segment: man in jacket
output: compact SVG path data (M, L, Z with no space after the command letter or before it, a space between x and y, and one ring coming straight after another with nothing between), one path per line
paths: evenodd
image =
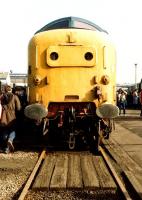
M2 133L1 137L5 140L7 141L7 146L5 150L5 153L13 152L14 150L13 141L16 136L16 131L15 133L16 127L16 112L21 110L21 105L18 97L12 93L12 89L11 86L7 85L6 85L4 89L5 89L4 93L1 99L2 109L3 109L1 118L0 122L1 130L2 128Z

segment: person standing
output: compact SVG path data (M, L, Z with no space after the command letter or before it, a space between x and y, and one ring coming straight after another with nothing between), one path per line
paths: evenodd
M6 85L4 89L4 93L1 99L2 110L2 114L0 122L1 130L2 130L1 137L4 140L2 141L6 141L6 144L5 153L13 152L14 150L13 140L15 139L16 135L16 112L21 110L21 105L18 97L12 93L12 89L11 86L7 85Z
M119 110L120 110L119 114L121 114L121 110L123 110L123 113L125 116L126 112L126 106L127 102L126 98L127 92L123 91L122 90L120 97L120 105Z
M0 119L1 121L2 111L2 107L1 102L2 94L0 90Z
M141 109L140 116L142 116L142 88L139 94L140 106L140 111Z
M139 98L138 93L136 88L133 92L133 105L134 109L137 109L138 107L138 102Z
M117 105L119 108L120 110L120 99L122 91L121 87L117 92Z

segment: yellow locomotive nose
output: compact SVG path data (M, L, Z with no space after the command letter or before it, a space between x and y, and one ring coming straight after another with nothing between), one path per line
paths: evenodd
M102 29L93 23L83 19L74 17L68 17L53 21L37 31L33 38L30 40L28 52L28 63L29 67L28 74L29 106L25 110L25 115L32 120L31 122L36 120L36 128L34 128L35 133L39 132L40 136L44 136L45 144L53 146L69 148L70 150L75 148L90 147L91 152L95 148L98 152L100 143L102 136L105 139L109 139L109 135L112 130L112 124L111 120L118 115L118 108L114 105L116 100L115 85L115 64L115 48L107 36L107 32Z

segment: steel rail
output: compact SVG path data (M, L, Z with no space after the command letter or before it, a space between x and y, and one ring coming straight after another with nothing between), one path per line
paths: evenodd
M100 151L103 157L107 164L113 175L115 180L119 186L119 187L121 190L126 200L133 200L130 196L128 192L125 187L120 178L116 172L116 171L110 161L107 155L101 146L100 148L99 146L100 150Z
M42 161L45 157L46 153L46 150L43 150L34 168L32 172L25 185L18 199L19 200L24 200L25 197L28 191L35 176L37 171L38 171L39 167L40 166Z

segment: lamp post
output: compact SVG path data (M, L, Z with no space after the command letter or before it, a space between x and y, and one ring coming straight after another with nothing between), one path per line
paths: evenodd
M137 63L133 64L135 65L135 89L137 89Z

